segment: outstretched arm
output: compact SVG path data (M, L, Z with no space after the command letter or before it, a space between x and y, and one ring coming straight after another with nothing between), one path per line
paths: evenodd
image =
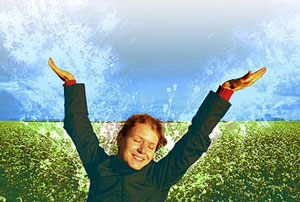
M192 124L189 126L188 131L175 145L168 155L158 162L155 167L155 173L157 173L155 180L161 189L166 189L178 182L192 164L205 152L206 152L211 142L209 136L212 131L225 114L231 105L228 101L230 96L227 96L228 92L222 93L225 91L231 91L231 92L239 90L251 85L261 77L265 72L267 68L263 68L252 74L250 70L247 74L240 78L227 81L218 89L217 93L210 91L208 95L203 102L192 120Z
M67 132L70 136L75 145L78 152L81 160L90 178L91 175L94 169L93 169L97 162L104 161L107 157L107 155L101 147L99 147L99 143L98 139L93 131L92 126L88 117L88 113L86 101L85 90L84 84L77 84L69 86L65 85L64 84L65 105L65 110L64 127ZM59 69L55 64L51 58L50 58L48 62L53 71L59 76L61 80L65 81L67 83L75 80L74 76L70 73L66 71Z

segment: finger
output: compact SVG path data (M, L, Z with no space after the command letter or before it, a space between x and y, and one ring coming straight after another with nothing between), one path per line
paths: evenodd
M249 70L248 73L246 73L243 77L239 78L245 80L251 76L251 70Z
M48 63L50 67L55 69L59 69L55 64L51 57L50 57L48 61Z
M262 68L252 74L261 73L265 73L267 68L265 67Z
M55 64L53 60L51 59L53 58L49 58L48 63L49 65L55 73L59 74L61 71Z
M255 75L262 76L266 71L266 67L264 67L259 70L253 73Z
M263 68L257 71L252 74L252 79L256 81L257 80L262 77L262 76L266 71L266 67L263 67Z
M63 71L58 68L55 64L51 57L50 57L48 61L49 66L52 68L52 69L58 76L62 81L66 81L64 80L66 79L64 73L63 75Z
M248 79L247 87L248 86L249 86L256 82L256 81L262 77L262 76L266 71L266 67L263 68L257 71L250 76L252 77Z
M256 81L257 80L252 80L247 83L245 83L245 86L249 86L253 85Z

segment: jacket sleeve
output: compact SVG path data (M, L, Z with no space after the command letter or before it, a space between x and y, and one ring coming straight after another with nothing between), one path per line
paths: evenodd
M175 145L173 149L169 152L167 156L162 159L154 165L155 180L159 188L163 190L166 189L178 182L182 177L190 166L205 152L206 152L211 142L209 136L209 135L217 124L225 114L231 105L231 104L217 94L212 91L210 91L208 95L205 99L195 115L192 120L192 124L189 126L188 131Z
M86 101L85 88L84 84L73 84L75 85L66 86L64 87L65 103L65 109L64 128L67 132L71 138L74 143L79 154L80 158L87 173L89 177L94 169L93 169L96 162L105 160L108 156L104 151L99 145L98 139L93 131L92 126L88 117L88 113Z

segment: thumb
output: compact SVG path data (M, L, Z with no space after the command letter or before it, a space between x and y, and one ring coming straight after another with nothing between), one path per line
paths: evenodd
M242 79L246 79L249 78L252 73L250 69L248 72L248 73L245 74L242 78Z

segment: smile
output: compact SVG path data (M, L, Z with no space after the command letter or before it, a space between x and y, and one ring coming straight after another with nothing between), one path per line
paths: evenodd
M137 161L142 162L144 161L144 159L137 156L133 154L132 154L134 159Z

